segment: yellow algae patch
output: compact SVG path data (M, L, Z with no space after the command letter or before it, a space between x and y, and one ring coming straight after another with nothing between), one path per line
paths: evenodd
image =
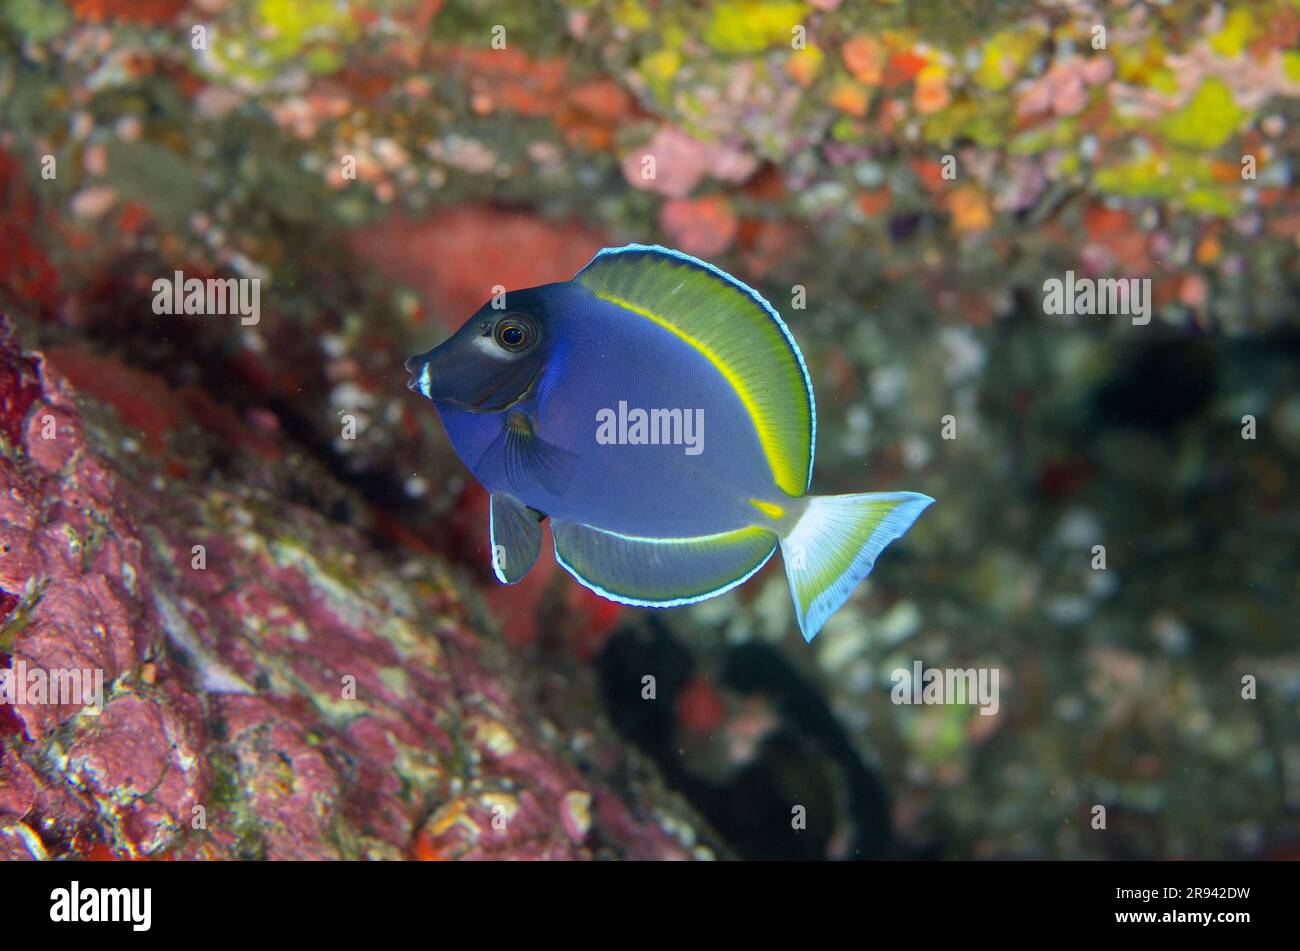
M1226 58L1234 58L1244 52L1248 44L1254 39L1258 32L1258 28L1255 18L1247 9L1240 7L1228 13L1224 20L1223 28L1209 40L1211 48L1219 55Z
M1288 80L1294 82L1300 82L1300 53L1293 51L1287 51L1282 54L1282 61L1284 73Z
M975 81L986 89L996 92L1004 89L1011 84L1034 53L1042 38L1042 29L1031 29L1026 31L1010 30L994 34L984 45L980 65L974 76Z
M793 28L801 23L807 7L801 3L779 2L756 2L752 0L731 0L714 5L712 18L706 30L705 41L718 52L735 54L756 53L778 44L790 42Z
M500 722L484 717L476 717L469 722L475 742L481 745L498 758L506 756L512 753L517 749L517 745L511 733Z
M519 811L520 805L516 797L507 793L497 792L489 792L481 795L479 800L481 805L492 817L492 827L498 831L505 831L505 829Z
M466 829L472 836L478 836L480 828L469 815L468 808L471 801L465 798L458 798L445 804L436 811L430 818L428 826L429 830L434 837L441 837L456 826Z
M400 668L388 667L379 669L378 674L380 680L387 689L402 699L408 695L408 677L405 671Z
M1180 109L1166 117L1162 125L1166 137L1173 143L1195 149L1215 149L1225 143L1249 114L1237 106L1227 85L1217 77L1210 77L1203 81L1189 101Z
M591 826L591 810L592 798L589 793L581 791L570 791L564 795L561 806L561 818L566 831L576 842L585 837Z

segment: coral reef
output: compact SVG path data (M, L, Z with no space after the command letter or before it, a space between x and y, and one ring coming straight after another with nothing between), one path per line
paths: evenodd
M0 421L3 425L0 650L9 669L102 671L102 705L7 702L0 710L0 857L305 858L681 858L715 854L696 831L696 821L595 722L559 722L540 715L533 693L566 690L562 682L538 684L462 600L436 558L379 549L364 514L342 524L330 508L362 504L309 464L290 461L200 393L176 393L159 379L80 350L25 354L5 326L0 354Z

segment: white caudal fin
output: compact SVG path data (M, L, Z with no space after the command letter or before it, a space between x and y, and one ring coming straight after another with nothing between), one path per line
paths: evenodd
M880 552L892 541L903 535L933 499L923 494L908 492L895 492L811 497L805 511L789 534L781 540L781 548L801 630L806 641L811 642L831 614L844 604L860 581L870 573Z

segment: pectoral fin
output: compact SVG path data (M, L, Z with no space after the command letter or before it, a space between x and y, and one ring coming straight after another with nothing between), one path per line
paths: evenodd
M490 496L490 533L493 571L503 584L514 584L521 580L534 564L540 550L542 531L540 522L545 516L507 494L498 492Z
M576 454L548 442L538 435L535 424L524 412L511 413L500 434L489 447L484 456L500 452L509 486L517 493L524 493L538 485L555 495L564 495L577 470L580 459Z

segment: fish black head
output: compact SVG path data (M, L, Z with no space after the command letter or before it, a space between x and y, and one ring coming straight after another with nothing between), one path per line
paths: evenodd
M521 402L533 391L549 358L553 342L548 334L544 287L504 294L504 300L483 305L459 330L436 348L408 359L404 367L413 374L407 386L437 403L446 403L471 412L484 413L501 412Z

